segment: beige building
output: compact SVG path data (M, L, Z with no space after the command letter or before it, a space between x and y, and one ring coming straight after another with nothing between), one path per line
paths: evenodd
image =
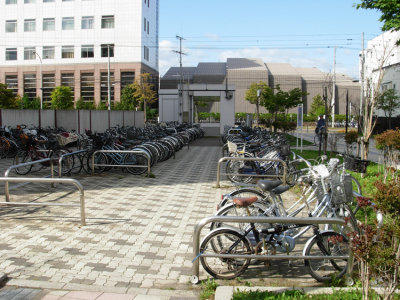
M179 82L183 79L184 85L188 85L192 83L215 84L227 84L234 86L234 102L235 112L240 112L255 113L255 105L254 105L245 100L245 93L253 82L267 82L270 87L276 87L278 84L282 90L287 91L296 88L308 93L304 98L304 113L309 112L314 97L318 95L323 96L324 88L327 92L328 103L331 103L333 92L333 79L331 74L325 73L315 68L297 68L285 63L265 63L261 59L243 58L228 58L226 63L199 63L197 67L184 67L181 69L177 67L170 68L166 74L161 78L160 85L160 94L162 94L164 89L178 89ZM342 74L336 74L335 79L335 114L346 114L346 98L348 98L354 113L356 112L359 106L360 98L360 87L358 82L353 82L353 80L347 76ZM264 108L260 112L266 112ZM295 108L292 112L296 112Z

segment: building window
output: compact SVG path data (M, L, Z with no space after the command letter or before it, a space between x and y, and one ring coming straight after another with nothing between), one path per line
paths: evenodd
M101 47L101 57L114 57L114 44L102 44ZM108 48L110 51L110 53L108 53Z
M23 93L31 100L35 99L37 97L36 92L36 74L24 74L23 77Z
M148 61L149 61L149 48L145 46L144 45L143 51L144 49L144 59Z
M45 46L43 47L42 58L45 59L54 59L55 57L55 47L53 46Z
M62 58L74 58L74 46L62 46Z
M34 60L36 57L35 50L36 52L35 47L25 47L24 50L24 60Z
M43 31L55 31L55 19L53 18L44 18L43 21Z
M42 75L43 97L43 102L46 103L50 103L51 101L51 94L55 87L55 74L44 74Z
M121 94L122 96L122 91L127 85L135 83L134 82L135 76L135 72L121 72Z
M82 16L81 28L84 29L93 29L94 27L94 17L92 16L84 16L83 18Z
M149 21L147 21L147 34L149 34L149 29L150 25L149 27Z
M17 32L17 20L7 20L6 23L6 28L5 26L6 32Z
M74 28L74 17L63 17L62 20L62 30L73 30Z
M90 102L94 100L94 73L81 73L81 98L86 102Z
M108 72L101 72L101 101L109 102L108 101ZM110 72L110 82L111 86L110 87L111 101L114 101L114 84L113 86L114 78L114 73L112 72Z
M147 21L145 17L144 19L144 32L146 32L147 28Z
M14 95L17 95L18 93L18 76L16 75L6 75L5 80L5 84L6 84L8 89L11 90Z
M55 0L43 0L44 3L55 2Z
M74 73L61 73L61 85L64 86L70 87L73 93L74 93L74 86L75 84Z
M24 20L24 31L27 32L34 32L36 29L36 23L35 19L28 19Z
M25 5L26 4L33 3L37 2L34 0L24 0Z
M5 4L9 5L7 4L17 4L17 0L6 0L5 3Z
M84 58L89 58L94 57L94 46L92 45L82 45L81 52L81 57Z
M17 60L17 48L6 48L6 61L12 61Z
M71 2L75 0L73 0L62 0L62 2Z
M102 16L102 19L101 28L106 29L110 28L114 28L114 16L112 15L108 16Z

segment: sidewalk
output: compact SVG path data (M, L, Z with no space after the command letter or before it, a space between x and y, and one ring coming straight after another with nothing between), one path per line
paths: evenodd
M221 189L215 189L217 162L221 155L221 147L219 139L203 138L184 148L176 154L176 158L156 165L152 171L156 178L131 175L118 170L94 176L81 175L74 177L84 185L87 226L81 226L79 208L44 206L0 206L0 272L8 276L0 293L0 300L77 299L159 299L164 300L197 299L202 287L191 283L193 253L192 240L195 225L202 219L215 213L216 205L221 198L221 194L234 189L228 182L223 182ZM275 261L268 269L259 265L253 266L240 277L254 286L314 286L319 285L307 274L301 261L295 261L289 266L287 261ZM63 185L52 188L48 186L31 184L11 191L11 201L23 201L71 203L79 203L79 194L69 186ZM12 160L0 160L0 169L3 173L11 164ZM200 265L200 280L206 280L209 276ZM234 285L242 285L235 281L228 281ZM202 237L208 232L205 227ZM222 280L221 285L228 284Z

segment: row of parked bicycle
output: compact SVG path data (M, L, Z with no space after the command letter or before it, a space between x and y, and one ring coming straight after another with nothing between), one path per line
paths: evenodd
M13 158L13 165L22 165L15 169L18 174L25 175L32 171L47 167L51 164L58 166L53 170L58 173L61 161L61 174L75 174L84 170L88 173L109 171L114 166L123 166L124 170L136 175L145 173L148 169L148 165L152 166L157 163L168 159L183 147L198 138L204 135L203 129L196 127L192 127L186 124L172 127L152 124L144 128L126 127L114 127L102 133L93 133L87 129L83 135L75 132L68 132L61 128L26 128L25 124L13 128L3 128L0 140L0 154L2 158ZM41 161L37 164L29 164L33 161Z
M227 177L232 181L239 184L239 188L225 195L217 207L216 217L261 217L280 218L268 223L268 218L252 219L238 223L228 219L211 223L210 231L200 244L200 261L205 270L216 279L231 279L241 275L250 267L258 267L262 261L265 267L270 268L274 258L294 259L293 253L300 252L297 245L301 237L308 233L301 257L310 275L318 281L325 282L340 278L345 275L350 265L348 236L349 232L359 232L355 215L358 209L357 199L362 193L360 183L346 171L345 167L336 157L328 160L324 157L317 161L309 161L286 150L281 150L282 145L287 145L282 136L259 131L247 135L235 128L236 132L227 135L224 147L229 149L227 155L242 158L266 157L271 152L278 152L284 162L277 162L281 165L287 163L292 167L287 169L286 182L280 167L272 167L278 172L272 174L281 178L268 178L270 174L260 173L259 168L268 166L272 162L250 162L258 164L256 169L246 160L227 161ZM292 186L297 186L297 195L293 203L285 203L281 195L290 190ZM263 144L267 139L273 147L260 156L264 150L250 151L252 143ZM248 187L243 187L243 182L258 182ZM293 217L302 217L305 221L301 222ZM229 144L235 141L236 148ZM261 149L270 147L258 145ZM247 173L246 168L253 171Z

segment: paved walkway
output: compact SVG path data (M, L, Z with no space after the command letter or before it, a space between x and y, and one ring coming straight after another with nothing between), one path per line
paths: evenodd
M6 273L8 280L0 291L0 299L102 299L197 299L201 287L192 285L189 280L192 273L192 238L194 227L202 218L213 214L223 192L234 188L215 189L217 162L221 154L221 146L218 139L204 138L177 153L176 158L156 165L153 171L156 179L130 175L119 170L95 176L75 176L85 187L87 226L80 226L79 208L31 206L27 207L0 206L0 273ZM302 261L295 261L289 268L287 261L273 263L269 269L257 265L242 276L242 280L260 284L308 286L317 284L305 273ZM79 203L79 194L70 186L60 185L56 188L31 184L12 191L11 201L21 201L69 203ZM0 165L2 172L11 164L11 160L1 160ZM207 274L200 268L200 280L207 279Z

